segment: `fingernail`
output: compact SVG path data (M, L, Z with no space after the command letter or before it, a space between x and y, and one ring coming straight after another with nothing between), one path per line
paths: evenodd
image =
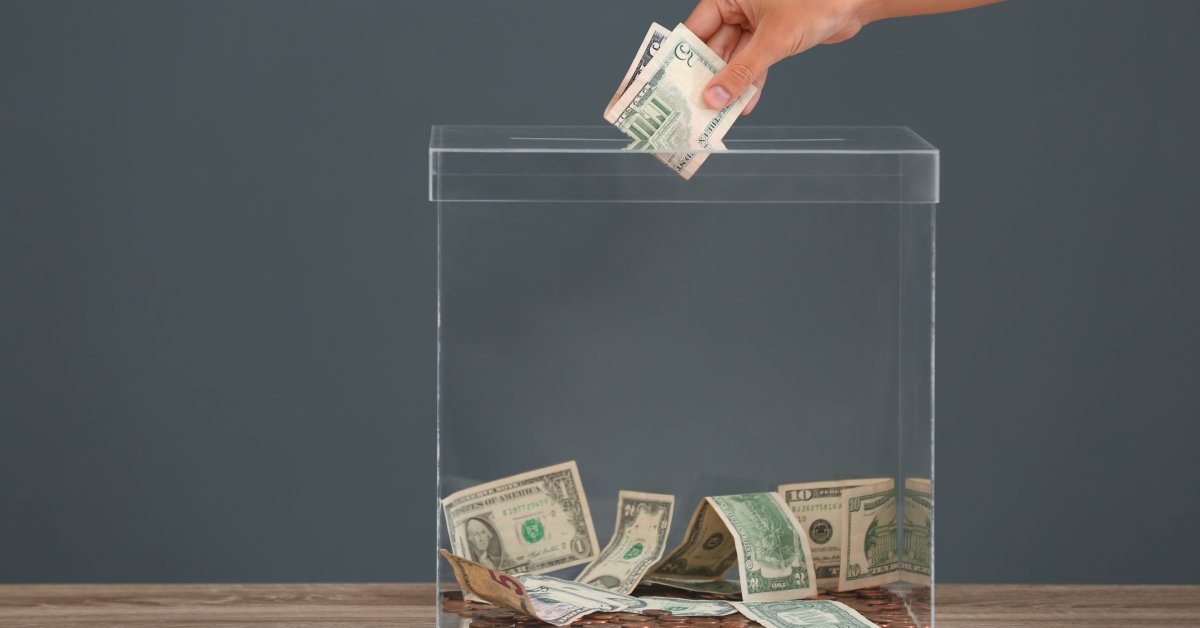
M719 109L724 107L730 102L730 93L725 89L719 85L715 85L706 90L706 101L710 107Z

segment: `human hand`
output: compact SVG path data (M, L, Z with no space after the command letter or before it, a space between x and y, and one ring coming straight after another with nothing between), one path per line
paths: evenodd
M742 115L750 114L761 96L769 65L822 43L836 43L852 38L869 20L865 10L866 0L701 0L684 24L728 63L704 89L704 99L708 106L719 110L738 97L753 83L759 90L743 110Z
M705 87L703 97L709 107L720 109L739 96L753 83L759 89L741 113L746 116L754 109L761 96L768 69L775 62L821 44L840 43L853 37L868 23L882 18L953 11L991 3L999 0L701 0L684 24L728 63Z

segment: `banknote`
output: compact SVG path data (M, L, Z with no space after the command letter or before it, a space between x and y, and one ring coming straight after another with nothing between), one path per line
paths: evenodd
M709 80L725 65L720 57L683 25L679 24L652 55L647 67L627 74L635 75L623 94L605 112L605 119L635 141L630 148L655 151L656 156L684 179L689 179L707 158L706 149L721 147L720 141L757 90L753 85L723 109L711 109L704 103L702 93Z
M721 579L716 580L708 579L697 579L659 575L646 575L641 582L648 584L654 584L678 589L693 592L727 596L740 596L741 592L740 582Z
M684 617L716 617L728 615L737 612L728 602L717 600L704 600L649 596L637 597L638 603L630 606L624 610L628 612L640 613L646 610L665 610L675 616Z
M741 564L740 590L743 600L755 601L804 598L816 592L811 555L806 537L777 493L755 493L742 495L707 497L701 502L694 513L682 542L651 570L645 582L674 586L671 582L723 582L725 574L736 564Z
M721 581L737 562L735 540L707 497L700 501L690 521L682 542L657 563L646 576L645 581L659 583L678 581L700 582L707 581Z
M513 576L525 587L527 594L537 607L564 605L584 608L624 610L638 604L637 598L592 587L583 583L545 575L531 574L517 574Z
M491 569L512 573L543 573L591 561L596 556L598 545L586 497L575 461L565 463L490 482L457 492L441 500L453 552Z
M800 599L814 595L816 591L813 562L806 535L777 492L706 497L734 537L741 574L742 601L771 601Z
M524 588L512 576L485 567L477 563L451 553L443 549L438 552L445 558L452 568L455 578L464 594L534 616L535 612L531 604L524 594Z
M532 574L511 574L489 568L441 549L440 554L448 561L463 592L557 626L562 626L593 612L611 612L623 610L633 598L619 596L578 583Z
M905 479L901 563L902 579L909 582L927 585L931 584L932 524L932 499L931 480L924 478L909 478Z
M869 628L878 626L841 602L821 600L795 600L789 601L755 602L730 602L738 611L748 618L768 628L800 628L809 627L832 628Z
M661 557L665 550L671 523L675 496L631 491L619 491L616 522L612 539L595 560L580 573L576 580L598 588L624 594L632 592L642 577Z
M620 98L650 64L672 31L657 23L652 23L639 48L638 52L610 101L605 107L605 113L611 110Z
M838 589L844 591L886 584L896 581L899 575L899 555L897 541L896 496L894 482L890 479L879 483L843 490L842 495L842 508L845 519L843 538L842 564L839 573Z
M838 586L841 563L842 536L844 532L844 520L841 497L844 490L870 484L885 482L886 478L875 478L787 484L779 486L779 492L802 529L806 532L813 557L817 585L822 588L831 589Z

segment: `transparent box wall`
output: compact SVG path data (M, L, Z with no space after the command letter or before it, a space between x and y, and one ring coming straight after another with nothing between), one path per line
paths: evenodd
M779 484L879 476L895 478L898 494L908 478L933 478L933 363L934 229L938 184L938 152L904 127L737 127L688 182L644 152L625 150L626 141L610 127L484 127L434 126L430 151L430 196L438 210L438 498L486 481L570 460L577 461L601 547L613 533L617 492L626 489L674 494L677 501L669 548L678 542L695 506L704 496L776 490ZM933 558L932 521L905 521L903 499L897 499L898 542L906 556ZM922 596L933 575L904 572L893 590ZM454 587L453 574L439 557L438 585ZM451 548L438 504L438 548ZM458 625L458 617L439 617L439 625Z

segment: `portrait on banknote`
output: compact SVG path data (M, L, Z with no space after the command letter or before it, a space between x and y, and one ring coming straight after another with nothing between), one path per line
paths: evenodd
M500 569L504 561L504 554L500 538L492 524L483 518L479 517L471 517L465 524L466 533L472 560L492 569Z

